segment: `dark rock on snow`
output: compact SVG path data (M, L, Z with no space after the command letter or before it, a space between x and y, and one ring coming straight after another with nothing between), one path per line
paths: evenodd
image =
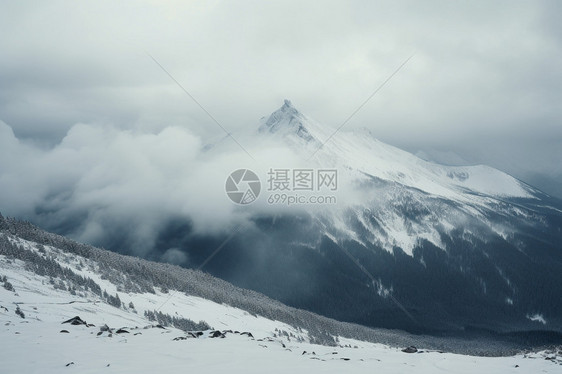
M83 325L87 326L87 323L78 316L76 316L72 318L61 323L64 324L69 323L72 325Z
M414 353L418 352L417 348L413 346L409 346L409 347L402 349L402 352L407 353Z
M210 334L210 338L225 338L225 335L219 331L212 331Z
M104 324L104 325L100 327L100 331L102 332L106 331L110 331L111 329L106 325L108 324Z

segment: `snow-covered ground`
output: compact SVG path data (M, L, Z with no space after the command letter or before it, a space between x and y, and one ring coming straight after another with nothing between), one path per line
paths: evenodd
M337 347L332 347L310 344L305 333L283 323L253 316L243 310L175 292L150 294L119 294L124 307L116 308L90 295L71 295L68 291L56 290L46 277L39 276L25 269L23 262L0 256L0 275L6 276L14 291L0 287L0 373L58 373L62 372L91 373L219 372L244 373L315 373L367 372L402 373L406 372L425 373L445 372L450 373L558 373L562 372L562 352L540 352L495 358L467 356L425 350L420 346L417 353L405 353L399 348L341 338ZM183 331L173 328L161 329L144 317L144 310L159 310L165 313L198 321L204 320L215 329L226 333L224 338L210 338L211 330L204 331L201 337L193 338ZM61 323L76 316L94 326L65 324ZM99 278L95 281L110 293L114 291L114 285L106 280ZM25 318L15 314L18 306ZM101 332L105 324L113 330ZM71 260L67 266L76 270ZM116 333L119 328L128 332ZM93 278L93 273L83 274ZM241 334L248 331L252 336ZM287 337L279 331L287 332ZM132 301L134 308L128 306Z

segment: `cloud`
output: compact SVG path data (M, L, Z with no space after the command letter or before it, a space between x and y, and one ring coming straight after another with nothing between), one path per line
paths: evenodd
M96 124L75 124L57 146L45 149L17 138L6 123L0 122L0 206L4 215L27 218L45 228L68 235L84 242L103 245L144 256L148 256L159 242L168 243L188 233L207 234L224 233L256 212L271 213L274 208L262 201L245 210L230 201L225 192L226 179L231 172L242 167L250 167L263 179L269 167L303 166L290 149L260 141L255 136L239 138L258 162L252 159L230 139L211 147L184 127L168 126L155 132L137 128L125 130L112 126ZM181 259L169 248L164 248L163 260L176 263L185 262L187 258ZM175 222L184 222L183 233L166 233Z
M2 151L14 150L8 157L29 171L25 186L18 186L18 171L11 169L2 176L3 186L21 191L1 209L45 216L72 201L67 217L93 217L89 226L81 228L85 238L96 235L107 223L108 213L118 215L133 206L155 213L155 221L139 231L138 242L143 246L160 218L171 211L181 215L196 208L204 211L218 208L225 171L219 165L232 165L218 156L202 156L198 150L206 143L224 137L206 115L145 53L150 52L228 131L237 133L253 129L257 119L277 107L283 98L292 98L302 111L321 122L338 127L412 52L416 56L345 127L369 127L382 140L410 151L442 156L440 161L490 164L561 196L562 134L559 130L562 75L557 65L562 56L562 36L558 19L560 3L553 1L503 3L391 1L387 2L292 1L278 2L178 1L84 2L76 9L57 1L39 4L15 2L3 7L0 22L5 31L0 38L0 119L10 125L14 132L2 126ZM164 194L156 204L146 200L155 192ZM207 186L201 180L215 181L217 192ZM86 148L79 145L85 138L92 141ZM181 191L193 191L193 196L183 196ZM179 149L161 145L168 141ZM111 180L110 187L99 187Z
M60 143L52 149L42 150L18 140L8 126L0 123L1 141L0 185L2 192L2 206L5 213L29 217L43 222L51 227L58 225L68 228L73 235L88 242L96 242L103 233L113 225L128 225L141 252L150 247L161 222L167 217L175 215L187 216L187 212L199 211L198 222L213 227L209 219L218 224L216 216L208 217L204 208L216 210L229 205L212 203L222 196L221 184L213 179L216 173L207 171L213 162L204 163L199 160L201 149L201 140L184 129L172 126L155 133L117 129L113 127L79 124L72 127Z

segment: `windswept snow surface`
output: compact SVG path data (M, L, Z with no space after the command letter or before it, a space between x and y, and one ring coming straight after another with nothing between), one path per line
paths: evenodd
M110 305L91 294L72 295L67 291L55 289L47 276L40 276L28 270L23 262L0 255L0 275L5 276L14 289L0 288L0 373L60 373L64 371L76 373L150 373L189 372L212 373L227 371L231 373L339 373L343 372L364 373L380 372L389 373L401 373L408 371L419 373L473 373L477 371L489 373L534 372L559 373L562 362L562 352L545 351L495 358L469 356L426 350L420 347L418 353L405 353L398 348L339 337L339 346L333 347L310 344L305 331L299 330L280 322L254 316L242 310L173 291L164 294L160 289L154 294L119 293L123 306L119 308ZM158 310L171 315L209 323L213 329L205 331L200 338L189 337L188 333L171 327L159 328L144 317L144 310ZM117 291L112 283L100 277L86 265L81 269L76 265L81 259L68 257L65 266L94 280L110 294ZM61 324L76 316L93 326ZM214 330L227 331L224 338L211 338L209 334ZM111 334L99 328L105 325L113 329ZM54 255L54 249L46 247L46 252ZM20 242L28 248L35 248L30 243ZM252 337L240 334L235 332L250 332ZM281 335L278 331L286 331L289 336ZM16 314L17 308L26 318ZM128 332L117 333L118 328ZM132 301L134 308L128 307Z

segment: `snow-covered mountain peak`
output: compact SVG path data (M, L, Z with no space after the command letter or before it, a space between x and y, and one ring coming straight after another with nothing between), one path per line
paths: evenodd
M310 132L306 125L310 120L293 106L290 100L285 99L283 105L269 116L267 120L263 121L259 129L259 132L265 132L276 133L282 135L290 135L294 134L308 143L316 139Z
M283 146L289 146L294 153L301 156L304 165L338 170L339 190L338 204L325 211L323 226L332 228L323 232L336 238L346 238L366 245L376 245L392 253L395 247L399 247L407 254L411 256L421 240L432 243L436 248L446 249L441 234L447 233L465 221L469 220L488 227L490 231L504 237L515 230L492 225L487 216L501 214L511 217L530 215L509 205L500 208L505 199L517 198L536 199L535 191L511 176L494 168L482 165L470 166L449 166L423 160L413 154L378 140L372 130L364 128L360 129L332 128L319 123L298 111L287 99L282 107L263 119L259 132ZM358 228L352 225L355 219L367 235L360 240L356 234ZM359 212L353 214L354 218L348 221L342 220L348 211ZM365 207L376 214L363 215Z
M423 191L432 195L455 200L463 203L474 202L474 194L498 197L515 197L532 198L533 194L529 188L513 177L499 170L484 165L470 166L449 166L423 160L411 153L380 141L372 131L366 128L338 131L315 121L298 110L289 100L285 100L283 105L268 117L264 117L259 128L260 133L269 135L284 144L290 146L306 158L311 157L319 166L353 170L376 178Z

